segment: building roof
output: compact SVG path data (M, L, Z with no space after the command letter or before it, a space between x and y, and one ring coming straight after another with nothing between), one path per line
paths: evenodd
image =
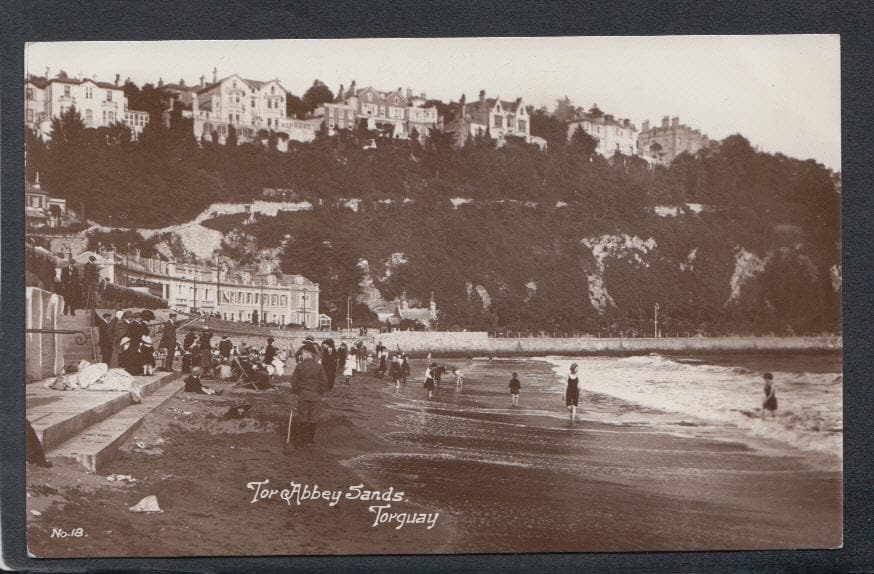
M585 112L583 113L577 114L575 118L568 123L573 124L586 121L603 125L615 125L621 127L629 128L637 132L637 127L629 121L627 126L622 119L618 120L609 114L604 114L599 116L595 116Z
M67 77L66 78L56 77L50 79L42 76L38 76L30 75L26 81L40 88L44 88L51 83L57 83L73 85L80 85L84 83L89 82L94 84L101 88L123 90L123 87L107 82L98 81L91 78L85 78L79 79Z
M39 88L43 89L48 85L49 81L47 78L41 76L29 75L26 82L30 83Z
M512 112L517 112L522 103L522 99L520 98L513 102L494 98L486 98L483 100L476 100L469 102L465 102L465 111L467 112L476 113L494 108L499 101L502 109Z
M213 89L232 77L237 77L251 88L254 89L259 90L266 85L275 82L282 90L287 91L277 79L262 81L244 78L236 74L231 74L215 82L206 84L202 87L197 88L196 91L199 94ZM189 89L183 86L181 89Z

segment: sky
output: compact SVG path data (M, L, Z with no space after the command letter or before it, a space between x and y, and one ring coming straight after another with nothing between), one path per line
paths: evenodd
M766 35L758 36L704 36L381 39L173 41L140 42L65 42L28 44L25 51L26 72L43 75L48 67L53 75L62 69L68 73L113 82L116 73L139 84L180 81L195 85L203 74L209 82L216 67L219 78L235 73L257 81L278 78L288 91L301 96L317 77L334 91L356 79L357 86L389 90L403 87L449 102L465 94L469 102L485 89L487 96L510 100L521 96L526 103L554 109L556 99L568 96L574 104L588 108L594 103L607 113L632 120L639 128L645 119L658 124L663 116L671 116L717 140L739 132L762 151L777 152L800 159L814 159L837 171L841 166L840 66L840 39L838 35Z

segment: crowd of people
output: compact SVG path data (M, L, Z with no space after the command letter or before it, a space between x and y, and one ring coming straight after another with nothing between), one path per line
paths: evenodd
M140 311L116 311L114 316L110 313L105 313L101 316L98 324L99 338L98 345L100 349L101 361L107 364L109 368L123 368L133 376L153 374L156 364L156 354L151 335L151 326L149 322L155 319L154 313L148 309Z
M80 269L71 261L64 266L56 268L52 290L62 296L64 301L63 314L75 316L76 310L83 309L94 309L98 303L100 277L96 257L90 256L88 261Z

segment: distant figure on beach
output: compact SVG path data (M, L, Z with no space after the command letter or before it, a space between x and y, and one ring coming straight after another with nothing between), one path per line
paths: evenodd
M455 374L456 380L456 386L457 388L461 388L463 384L463 373L461 370L457 369L453 369L453 373Z
M401 367L402 371L402 382L405 384L408 377L410 377L411 371L407 356L404 354L402 357Z
M569 372L567 380L565 396L566 400L566 405L570 414L571 423L576 421L576 412L579 400L580 389L579 384L579 373L577 363L572 363Z
M512 377L509 382L510 391L512 398L512 406L514 407L518 406L519 393L521 385L516 372L512 372Z
M770 411L772 417L775 417L775 412L778 406L774 383L773 382L773 376L769 371L763 374L765 399L762 406L762 415L764 419L766 411Z
M396 385L396 389L399 391L402 379L404 379L403 372L400 355L396 354L392 358L390 366L390 375L392 379Z
M343 375L345 378L345 384L349 385L355 370L354 366L356 362L350 358L345 363L343 367Z
M426 371L425 378L424 387L427 391L427 398L430 400L432 397L433 391L435 387L435 380L437 368L437 364L434 362L432 362Z

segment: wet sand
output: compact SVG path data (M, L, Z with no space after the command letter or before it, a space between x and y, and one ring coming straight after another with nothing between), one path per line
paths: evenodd
M434 400L426 402L420 381L411 381L398 394L389 382L369 376L357 376L349 387L339 382L326 400L315 447L283 455L289 389L262 393L228 390L221 398L179 394L151 415L105 472L133 474L136 484L110 482L72 467L28 468L28 508L43 512L27 518L30 552L43 557L475 553L792 548L833 548L841 545L841 461L764 442L756 445L658 432L635 425L619 426L586 415L584 398L580 421L571 426L557 402L553 413L531 408L530 382L554 376L546 363L519 361L473 368L477 377L459 390L448 375ZM349 485L363 484L370 489L404 491L405 501L392 503L392 511L440 515L432 530L420 524L373 526L372 503L344 499L333 507L323 502L305 502L298 506L270 500L254 503L247 483L268 478L272 484L295 482L348 492ZM524 382L520 409L511 410L504 376L507 369L519 370ZM155 494L164 513L148 515L128 512L128 508L149 494ZM251 419L230 422L219 418L235 402L251 403ZM53 527L68 530L81 526L87 537L52 537ZM422 361L415 361L413 374L423 371Z

